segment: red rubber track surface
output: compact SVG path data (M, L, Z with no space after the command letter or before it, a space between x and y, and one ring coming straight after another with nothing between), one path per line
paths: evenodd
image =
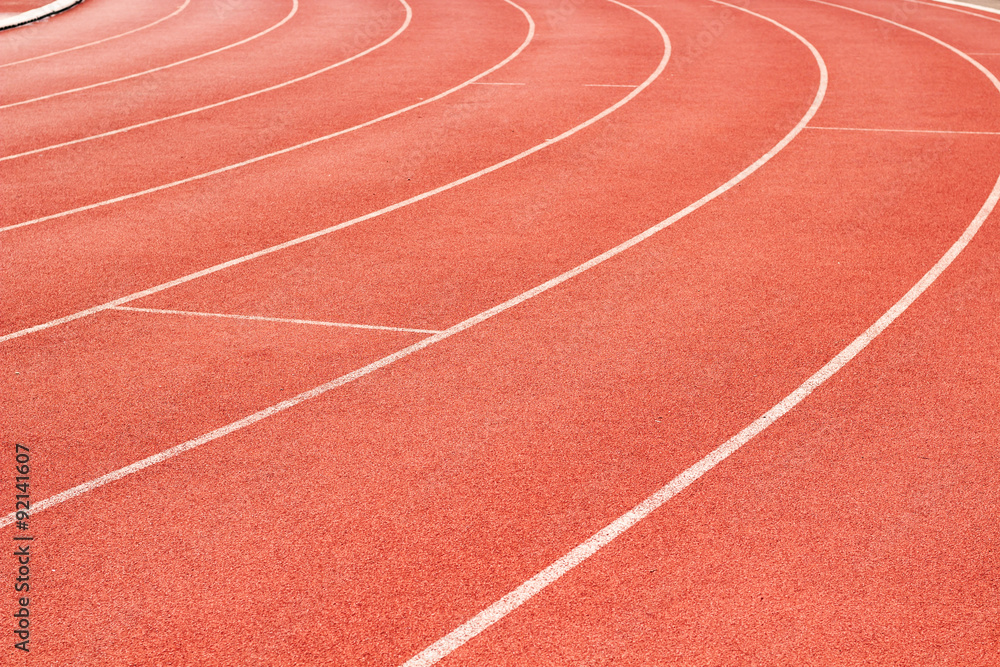
M973 65L926 37L854 12L807 0L754 0L745 7L796 32L823 56L830 83L816 117L782 152L740 184L636 247L498 316L310 401L31 516L31 654L0 645L4 665L390 665L403 663L562 556L767 411L852 341L915 284L968 227L1000 176L1000 92ZM1000 651L998 532L1000 245L996 212L942 277L860 355L805 401L685 491L440 664L629 664L992 665ZM136 307L441 331L573 268L690 205L760 158L800 122L815 98L821 70L802 40L759 17L704 0L667 0L636 6L669 33L672 50L665 71L633 100L588 128L480 178L347 228L129 303ZM596 116L654 73L665 46L650 20L606 0L523 0L535 33L522 53L488 77L429 104L334 138L175 187L0 233L0 336L32 327L392 205L501 162ZM0 342L0 462L13 480L15 441L31 446L34 503L243 418L426 338L427 333L111 310ZM413 22L396 39L356 61L286 88L126 133L0 163L4 227L200 174L364 123L459 85L512 55L530 34L526 15L501 0L412 0ZM387 39L405 20L402 4L380 0L304 2L288 24L246 45L137 79L1 110L4 156L195 108L309 73ZM237 41L281 20L292 2L194 0L185 13L133 36L4 70L4 98L23 99L147 69ZM840 0L845 6L904 23L971 54L998 52L1000 23L932 5ZM95 27L77 44L153 21L178 5L92 0L40 27L30 55L73 45L74 25ZM12 591L15 567L0 565L0 590ZM29 56L9 49L0 34L0 62ZM996 75L1000 56L975 55Z

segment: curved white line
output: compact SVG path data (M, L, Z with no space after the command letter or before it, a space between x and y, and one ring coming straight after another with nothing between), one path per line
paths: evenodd
M97 134L6 156L0 157L0 162L6 161L55 149L115 135L219 107L231 103L276 90L311 78L358 59L386 45L395 39L409 27L412 17L412 10L405 0L399 0L405 9L406 15L403 24L391 35L381 42L355 55L317 70L281 83L204 106L171 115ZM8 228L0 228L1 232Z
M0 109L10 108L103 86L143 76L168 69L219 53L238 46L248 43L265 35L280 27L290 20L297 12L299 5L298 0L292 0L292 9L286 16L277 23L256 34L225 46L194 56L140 72L88 85L61 91L38 97L11 103L0 105Z
M357 125L269 153L179 180L99 202L0 228L0 233L128 200L213 176L304 148L378 123L439 100L478 81L501 68L518 56L534 38L535 24L529 13L511 0L503 0L517 9L526 17L529 24L529 30L525 39L519 47L498 64L462 83L434 96L395 111ZM425 194L409 200L339 225L288 242L232 261L237 263L320 236L335 230L395 209L429 195ZM5 341L7 337L0 337L0 342ZM455 184L451 184L442 188L447 189ZM440 188L430 194L442 191Z
M134 29L98 40L68 48L8 63L0 64L0 68L16 65L41 59L60 54L65 53L99 44L132 34L154 26L164 21L177 15L182 11L190 4L191 0L184 0L182 4L170 14L160 18L150 23Z
M637 505L520 586L406 663L402 667L425 667L433 664L517 608L571 569L578 565L682 491L788 412L856 356L914 302L936 279L969 243L1000 199L1000 178L979 212L961 236L937 263L897 302L871 326L843 350L790 394L748 426ZM985 74L1000 92L1000 83L990 72L966 54L925 33L877 16L818 0L809 1L845 9L908 29L948 48L973 64ZM790 136L802 130L817 108L823 96L818 93L816 102ZM826 70L816 49L791 30L781 26L807 44L823 70L822 92L825 88ZM776 21L719 0L712 0L755 15L778 25Z

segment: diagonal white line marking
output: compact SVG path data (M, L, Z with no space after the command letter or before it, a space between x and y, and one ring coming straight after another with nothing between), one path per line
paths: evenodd
M108 310L113 310L157 314L191 316L211 317L255 321L311 325L331 327L352 328L431 334L440 333L440 330L432 330L349 323L345 323L296 319L232 314L145 308L119 306Z
M108 131L35 149L0 157L0 162L10 160L120 134L175 119L202 112L273 91L314 77L358 59L390 43L409 27L412 17L412 10L405 0L399 0L406 12L404 22L394 33L381 42L350 57L301 76L274 85L193 109Z
M12 62L0 64L0 68L8 67L57 55L96 45L135 33L154 26L162 22L175 16L185 9L190 4L191 0L184 0L182 4L171 13L143 26L121 33L87 43L67 48Z

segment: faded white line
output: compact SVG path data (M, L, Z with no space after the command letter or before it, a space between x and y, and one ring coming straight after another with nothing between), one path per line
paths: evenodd
M428 334L440 333L440 330L433 330L361 324L270 317L206 312L143 308L135 307L118 306L108 310L113 310L155 314L189 316L211 317L241 320L323 326L329 327L352 328Z
M279 28L291 19L297 12L299 5L298 0L292 0L292 8L288 14L277 23L258 33L244 39L204 53L164 65L121 77L61 91L21 101L0 105L0 109L4 109L41 101L65 95L108 85L155 73L219 53L253 41Z
M0 64L0 68L7 67L37 60L89 47L123 37L157 25L157 24L175 16L185 9L190 4L191 0L184 0L182 4L170 14L167 15L150 23L128 31L87 43L12 62Z
M354 126L269 153L179 180L98 202L1 228L0 232L7 231L129 200L230 171L323 142L397 116L422 106L430 104L470 85L501 68L519 55L533 39L535 32L535 24L528 12L511 0L503 0L523 13L529 24L528 34L520 46L498 64L468 80L441 93L398 110ZM237 263L308 240L387 212L396 208L388 207L367 215L288 242L233 261ZM397 208L444 190L466 181L460 180L397 204ZM0 336L0 342L7 339ZM475 175L465 178L471 180ZM215 268L206 271L219 270Z
M720 463L793 408L855 357L911 305L926 290L969 243L1000 199L1000 179L998 179L988 199L962 235L937 263L895 304L861 335L789 395L744 429L647 498L536 575L455 630L405 663L403 667L429 667L504 617L650 514ZM927 34L877 16L816 0L809 0L855 12L908 29L948 48L972 63L985 74L1000 92L1000 83L988 70L962 52ZM822 99L818 94L816 102L790 136L802 130ZM825 70L818 52L802 37L782 26L809 46L824 72L824 85L826 80ZM772 20L738 6L715 0L723 4L779 24Z
M405 19L401 26L391 35L381 42L348 58L296 78L258 90L197 108L113 130L32 150L6 156L0 157L1 162L85 142L120 134L140 128L198 113L276 90L311 78L358 59L386 45L395 39L409 27L412 17L412 10L405 0L399 0L405 9Z
M487 85L510 86L521 86L526 85L526 83L520 82L487 82L477 81L475 85Z
M843 131L880 132L909 133L944 134L985 135L1000 135L1000 132L994 131L969 131L947 130L909 129L878 128L838 127L814 126L810 125L806 129L817 130Z
M634 84L583 84L584 87L615 87L630 88L634 88L637 86Z

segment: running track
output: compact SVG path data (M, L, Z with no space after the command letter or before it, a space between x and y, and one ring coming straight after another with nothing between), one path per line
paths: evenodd
M613 0L90 0L54 19L1 34L0 396L4 470L13 478L15 442L31 446L31 655L0 646L4 665L605 665L994 665L999 654L1000 268L1000 15L968 6L868 0L643 1L631 7ZM0 568L0 590L12 591L13 559ZM7 515L4 540L20 534Z

